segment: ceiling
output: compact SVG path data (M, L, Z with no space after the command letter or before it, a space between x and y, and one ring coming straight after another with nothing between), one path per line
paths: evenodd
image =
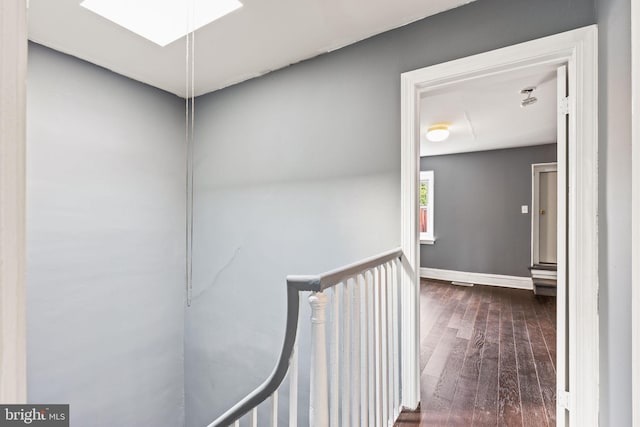
M443 87L423 94L420 105L421 156L457 153L536 145L556 142L556 65L543 65L471 80ZM425 136L430 125L442 122L451 123L449 139L442 142L429 142ZM535 104L522 108L519 103L526 97L520 94L520 90L529 86L537 87L533 94L539 100Z
M195 95L201 95L243 81L344 46L396 27L471 2L464 0L241 0L245 6L195 32ZM188 93L185 82L186 65L186 43L183 37L163 48L79 6L82 0L29 0L29 36L30 40L99 65L115 72L184 97Z

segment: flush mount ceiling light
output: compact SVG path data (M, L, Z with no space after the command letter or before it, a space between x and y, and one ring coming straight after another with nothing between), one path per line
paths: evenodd
M440 142L445 140L449 137L450 133L448 124L441 123L439 124L435 124L429 127L426 134L426 138L432 142Z
M239 0L129 0L83 0L81 6L163 47L176 40L226 15L242 6Z

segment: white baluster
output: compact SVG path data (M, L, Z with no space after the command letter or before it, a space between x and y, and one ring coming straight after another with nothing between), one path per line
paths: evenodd
M270 417L271 423L271 427L277 427L278 425L278 392L277 390L272 394L271 401L271 412Z
M384 291L384 305L385 317L384 332L386 343L384 357L387 363L386 374L387 385L385 388L385 399L384 406L386 414L385 421L386 419L385 426L390 424L393 412L393 408L391 405L393 389L393 380L391 360L391 348L393 344L391 340L391 265L388 263L384 263L384 280L385 284Z
M341 423L341 427L348 427L350 419L350 369L350 346L351 342L350 329L350 322L351 318L350 313L351 307L349 291L349 280L345 280L341 287L342 291L343 300L342 315L343 313L342 336L342 382L341 393L342 397L341 402L342 412Z
M360 338L359 342L360 348L359 354L360 364L360 394L359 398L360 410L360 426L368 426L368 383L367 379L368 373L368 344L367 299L367 294L366 290L367 284L364 274L360 274L357 279L358 287L358 294L361 301L360 306L360 311L358 315L360 319Z
M377 398L376 393L377 384L376 379L377 366L376 351L377 347L376 334L377 327L376 318L376 310L375 306L376 296L376 290L375 286L376 280L376 270L372 269L369 273L369 284L368 289L370 293L368 319L370 327L369 342L369 413L369 426L376 426L376 416L377 412L376 405Z
M293 348L293 352L291 355L291 363L289 366L289 427L297 427L298 423L298 345L296 344Z
M325 325L326 323L326 314L327 296L320 292L312 294L309 298L312 311L311 320L311 365L310 388L310 400L309 419L311 427L326 427L329 422L328 412L327 355L327 345Z
M381 345L382 373L382 426L388 426L388 391L389 387L388 380L388 333L387 292L387 272L385 264L380 266L381 284L380 288L381 302Z
M397 419L400 413L400 385L399 362L399 328L398 330L399 320L398 299L399 293L399 283L400 266L399 259L396 259L393 265L393 276L392 311L393 321L392 319L394 347L393 348L393 360L394 392L394 419Z
M392 312L392 279L391 262L385 263L386 279L386 315L387 322L386 326L387 344L387 352L386 356L387 364L387 400L386 404L388 421L389 425L393 420L393 392L394 388L393 377L393 349Z
M257 407L253 408L250 414L250 418L249 423L250 427L257 427L258 423L258 416Z
M240 421L238 420L237 419L234 423L234 427L240 427Z
M360 294L361 284L357 275L352 282L352 306L353 310L352 315L352 330L351 355L352 359L351 364L351 393L352 397L351 408L351 425L355 427L359 426L360 413L359 409L360 405Z
M298 394L298 358L297 343L293 350L289 371L290 388L289 395L289 427L297 427L297 416Z
M330 427L339 427L339 392L340 388L339 379L339 371L340 351L339 347L340 327L340 295L338 286L332 287L332 315L331 324L332 328L330 349L331 355L331 359L330 363L331 367L330 396Z
M379 267L376 267L375 271L374 290L374 297L375 301L374 308L375 336L375 367L376 387L375 385L376 395L375 406L376 420L375 425L381 427L383 426L382 419L382 363L382 324L381 301L381 271Z

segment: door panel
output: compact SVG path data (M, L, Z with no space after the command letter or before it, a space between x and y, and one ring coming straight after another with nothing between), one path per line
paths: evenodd
M569 421L571 415L566 408L565 399L567 392L571 392L569 385L570 371L569 367L570 353L574 350L570 345L568 332L569 328L568 291L567 286L568 282L567 259L567 219L568 215L567 192L568 146L570 142L568 136L568 125L569 117L568 110L562 107L568 103L567 66L563 65L557 68L557 148L558 152L557 165L557 176L558 188L562 189L557 201L557 234L562 237L557 240L557 308L556 367L557 371L556 376L557 387L556 402L556 427L571 427Z

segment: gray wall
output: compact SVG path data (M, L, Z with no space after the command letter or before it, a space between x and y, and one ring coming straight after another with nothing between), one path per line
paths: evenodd
M556 161L556 143L537 146L426 157L421 158L421 170L433 170L435 182L434 219L435 245L421 245L421 267L471 272L529 277L531 234L531 214L521 214L521 205L531 206L531 164Z
M600 26L600 133L601 425L630 425L630 230L629 0L594 0L548 0L538 1L482 0L229 89L201 97L197 174L196 300L187 315L186 370L189 425L199 425L264 377L275 359L284 317L268 314L282 309L284 273L317 271L398 244L399 73L597 22ZM32 45L29 80L28 298L29 398L33 401L70 401L77 423L97 414L105 425L181 425L181 311L182 203L175 201L181 193L183 175L175 160L184 154L174 143L181 138L182 101ZM252 330L251 340L235 338Z
M38 403L69 403L73 426L179 426L184 424L183 379L184 226L184 170L183 101L100 68L31 43L29 53L27 131L27 327L28 401Z
M284 323L284 282L286 274L318 272L399 245L400 97L400 73L594 23L594 0L481 0L250 81L197 98L196 135L194 301L186 316L185 366L187 425L195 427L209 421L268 376L280 348Z
M600 338L601 426L631 426L631 190L631 119L630 115L631 95L630 0L597 0L597 19L599 26L599 198L600 280Z

